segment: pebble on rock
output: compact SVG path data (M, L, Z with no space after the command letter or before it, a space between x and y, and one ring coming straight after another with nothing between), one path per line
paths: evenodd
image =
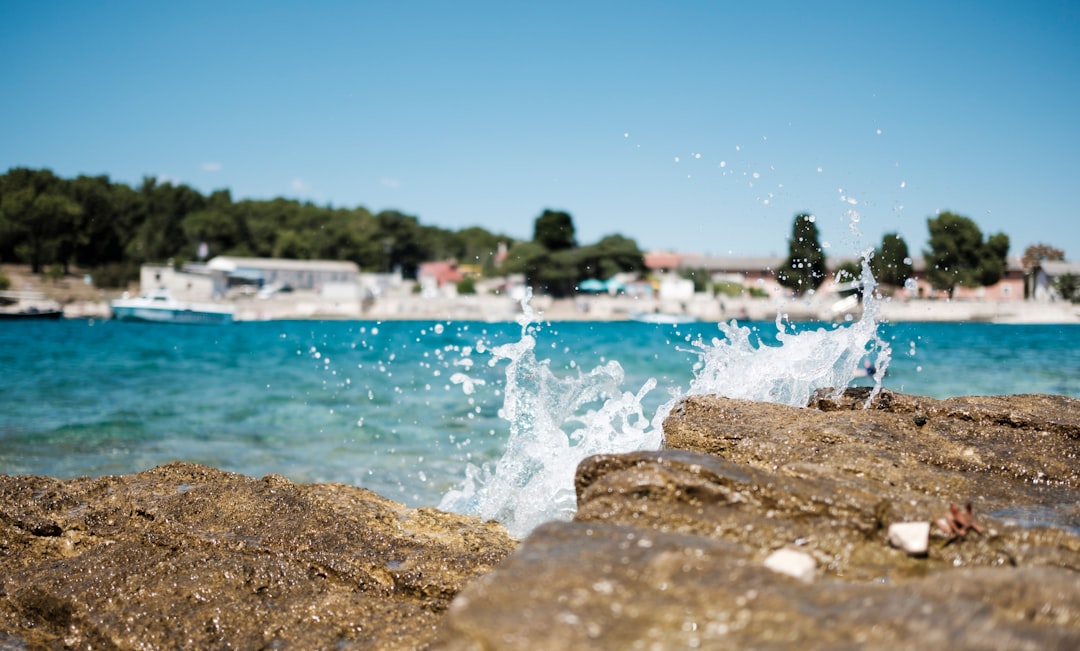
M805 582L811 582L815 575L816 562L808 553L784 548L774 552L765 559L764 566L775 572L788 575Z
M926 554L928 549L930 529L930 522L901 522L890 524L888 531L888 538L889 544L913 556Z

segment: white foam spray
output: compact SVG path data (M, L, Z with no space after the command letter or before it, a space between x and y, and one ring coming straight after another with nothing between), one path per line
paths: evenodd
M557 377L545 361L536 360L534 329L538 318L528 304L530 294L522 301L523 315L517 319L523 330L520 341L492 348L493 364L501 359L508 360L503 405L499 415L511 424L506 452L493 468L468 465L463 486L447 493L438 507L444 510L467 513L502 522L513 537L520 538L545 521L571 518L576 509L573 477L579 462L590 455L660 448L662 431L644 416L641 399L656 386L652 378L636 393L621 391L624 372L618 361L610 361L573 377Z
M576 509L573 476L580 461L593 454L658 449L663 445L662 421L684 395L714 394L728 397L805 406L814 390L835 387L838 393L865 373L863 363L869 358L876 369L874 387L867 404L879 390L890 358L890 348L877 335L879 305L866 255L862 267L863 314L852 324L797 332L778 317L777 347L753 341L752 331L733 322L717 324L724 337L692 342L700 358L691 385L685 390L672 390L673 397L650 418L643 413L642 400L657 384L652 378L636 391L623 391L624 372L618 361L610 361L572 377L557 377L546 362L536 359L534 330L540 322L528 303L531 295L522 300L521 340L493 348L491 364L507 360L504 403L499 415L509 423L510 433L505 454L493 467L469 465L462 485L446 493L438 508L501 521L513 537L521 539L544 521L571 519Z
M714 395L806 407L814 391L832 388L837 395L856 378L865 374L865 362L869 359L874 371L874 386L866 404L880 391L881 383L891 357L890 346L877 336L880 301L875 295L876 285L869 267L869 253L863 258L860 284L863 295L863 313L858 321L850 325L796 332L778 316L776 321L780 346L768 346L752 341L752 330L733 321L718 325L725 338L714 338L709 346L700 341L695 342L702 360L688 391L690 395Z

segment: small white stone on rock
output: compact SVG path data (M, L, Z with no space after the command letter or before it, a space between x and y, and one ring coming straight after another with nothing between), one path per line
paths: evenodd
M810 582L814 579L816 564L815 560L807 553L791 549L779 549L768 556L764 561L764 565L771 570L778 573L785 574L806 582Z
M927 553L931 526L929 522L902 522L890 524L888 531L888 543L910 555L922 555Z

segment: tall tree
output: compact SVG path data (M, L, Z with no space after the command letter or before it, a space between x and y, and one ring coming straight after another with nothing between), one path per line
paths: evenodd
M913 275L913 267L906 241L896 233L888 233L883 236L881 245L876 251L870 262L870 267L875 279L879 284L897 287L903 286L904 282Z
M935 289L946 291L951 299L957 286L973 287L991 285L997 282L1005 273L1009 239L1007 235L999 232L984 241L982 232L974 221L966 217L947 211L934 218L927 219L930 234L929 249L924 252L927 268L927 278Z
M795 216L792 236L789 242L789 255L777 273L778 280L781 285L791 290L797 295L802 295L817 289L824 281L827 273L825 256L820 243L814 216L807 213L801 213Z
M394 210L382 211L374 216L380 231L380 239L383 244L386 261L386 272L398 267L406 277L415 277L418 268L427 258L419 240L420 228L416 217L408 216Z
M534 240L549 251L553 252L571 249L576 246L575 233L572 217L567 212L546 210L534 221Z

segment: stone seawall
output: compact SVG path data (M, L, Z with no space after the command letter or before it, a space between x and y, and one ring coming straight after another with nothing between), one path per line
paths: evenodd
M360 488L333 484L299 485L273 475L258 479L179 462L131 475L67 480L0 474L0 648L180 649L189 648L368 649L920 649L1080 649L1080 401L1058 396L966 397L941 401L885 391L865 410L866 393L851 389L840 397L818 396L804 409L712 397L688 397L667 418L665 450L588 458L577 471L578 511L574 521L545 524L520 543L509 540L501 526L431 509L409 509Z

